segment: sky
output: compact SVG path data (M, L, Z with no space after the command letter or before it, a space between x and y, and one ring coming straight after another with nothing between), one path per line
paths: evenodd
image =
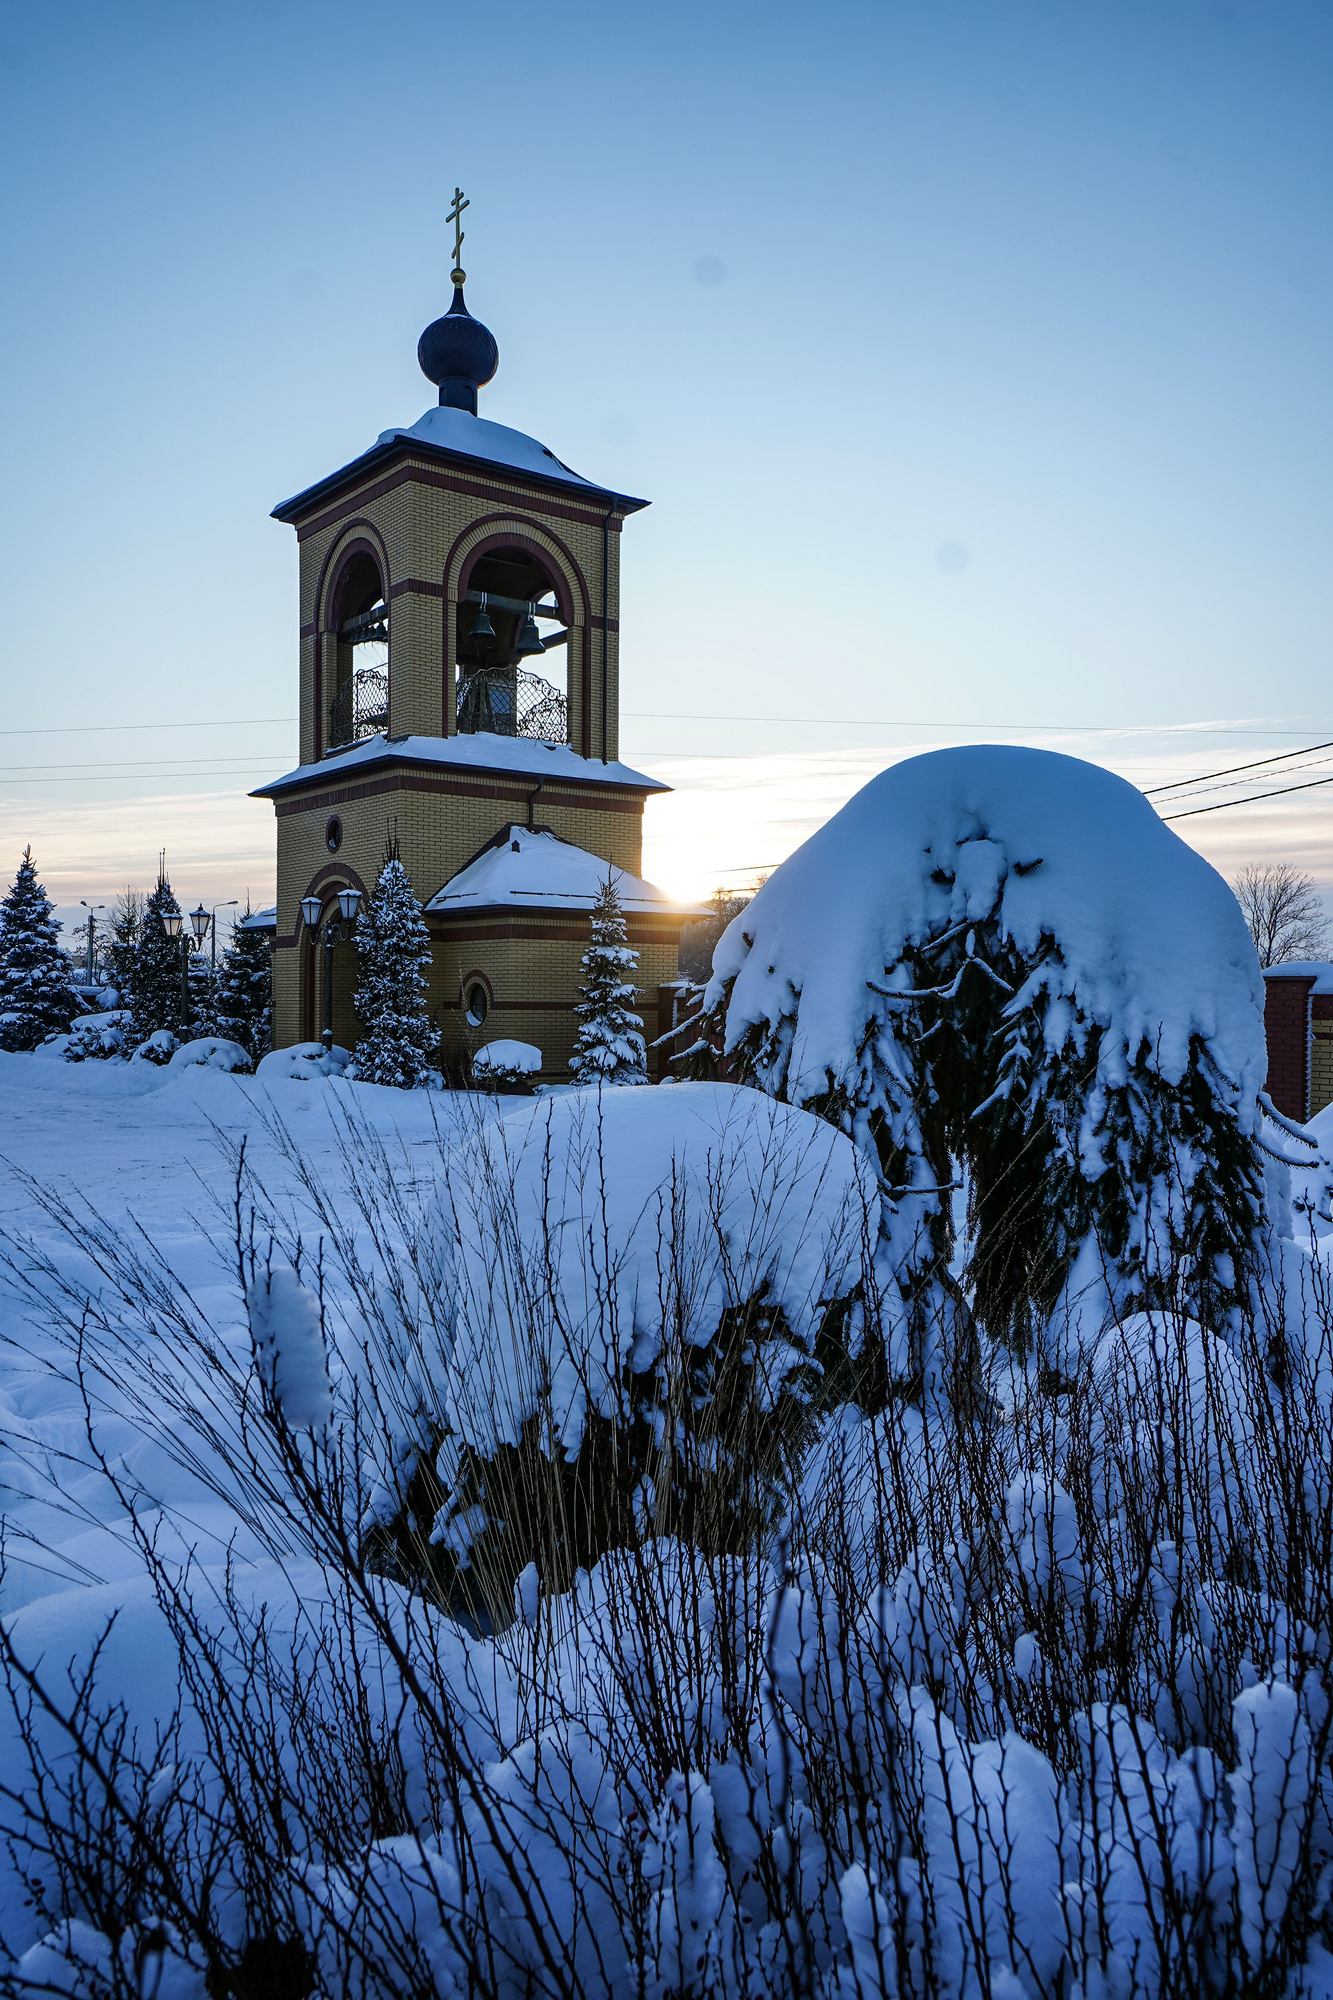
M62 912L154 877L159 848L185 901L273 896L273 809L245 792L295 762L296 543L268 511L435 401L414 359L419 331L447 305L452 188L467 188L468 305L497 335L502 359L481 414L534 434L587 477L652 500L625 528L621 754L677 789L647 807L644 872L683 898L748 884L895 758L953 742L1026 741L1103 762L1147 788L1333 738L1329 603L1333 400L1333 5L1324 0L946 0L807 6L306 4L0 3L0 559L5 609L0 764L0 873L28 842ZM1219 867L1290 858L1333 891L1333 786L1175 823Z

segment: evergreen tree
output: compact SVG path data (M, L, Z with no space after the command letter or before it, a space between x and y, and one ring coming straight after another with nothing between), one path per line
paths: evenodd
M405 867L392 848L377 883L359 915L356 932L359 976L354 1002L363 1031L347 1074L360 1080L407 1088L425 1086L432 1072L440 1034L427 1017L426 1002L431 951L427 928Z
M580 1023L570 1067L578 1084L635 1085L648 1083L642 1018L629 1010L638 990L623 977L638 966L638 953L628 946L626 924L614 878L609 872L592 910L590 948L581 961L587 975L574 1011Z
M271 1049L272 976L270 943L266 933L242 928L251 913L248 901L243 917L233 921L231 939L218 972L215 1002L217 1033L245 1048L256 1065Z
M133 986L135 960L142 929L145 899L143 892L136 887L128 886L117 895L112 916L109 955L109 978L119 997L119 1005L128 1007Z
M51 1033L67 1032L80 1006L72 990L71 968L59 942L59 925L53 916L53 907L37 877L30 847L26 847L12 887L0 908L0 1047L12 1052L33 1050Z
M181 937L170 938L163 921L164 915L180 911L163 865L155 888L145 902L139 937L130 964L130 987L121 999L130 1007L130 1045L138 1046L157 1030L169 1030L182 1041L189 1039L193 1009L186 1010L182 1005Z

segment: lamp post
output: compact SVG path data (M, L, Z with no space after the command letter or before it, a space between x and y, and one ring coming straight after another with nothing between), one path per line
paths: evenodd
M86 980L89 987L93 985L94 967L94 949L95 917L96 911L105 910L107 906L102 904L92 905L80 898L80 906L88 910L87 933Z
M189 933L183 931L183 917L180 911L163 911L160 916L166 933L173 942L179 938L181 945L181 1004L182 1008L181 1025L183 1031L188 1029L190 1008L189 1003L188 976Z
M216 915L218 910L224 907L233 907L237 905L238 899L230 899L213 907L211 915L211 968L214 975L216 974Z
M325 1050L331 1050L333 1045L332 1015L333 993L333 954L335 945L343 935L343 926L334 921L332 913L324 925L323 940L325 949L324 1022L321 1038ZM361 891L346 887L337 893L338 911L349 930L356 917L361 899ZM311 931L313 945L322 909L321 899L312 895L302 900L300 907L307 927Z

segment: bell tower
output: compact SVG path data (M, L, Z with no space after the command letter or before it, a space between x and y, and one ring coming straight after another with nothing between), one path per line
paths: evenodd
M273 799L278 821L278 903L275 948L275 1041L279 1047L317 1034L318 982L301 901L373 886L391 833L422 903L432 904L455 876L514 824L639 879L643 802L664 787L619 762L620 554L623 524L648 503L582 477L534 437L481 417L477 400L500 366L498 342L466 306L462 218L469 201L455 190L452 304L419 338L418 362L439 398L413 425L385 429L367 451L273 509L296 532L300 573L300 766L253 795ZM572 1009L574 987L531 931L531 952L514 951L491 1008L527 1018ZM444 905L432 1003L447 1044L454 1014L466 1020L467 938L452 936L461 961L455 988ZM655 890L654 971L674 979L679 918ZM335 957L333 1034L348 1047L356 1041L351 953L342 978ZM528 1037L544 1050L573 1037L572 1017Z

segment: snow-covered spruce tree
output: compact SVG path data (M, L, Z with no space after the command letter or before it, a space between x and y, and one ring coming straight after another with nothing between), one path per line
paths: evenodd
M1174 1301L1220 1329L1250 1305L1266 1227L1258 1097L1266 1071L1262 978L1241 911L1223 879L1160 821L1140 792L1105 770L1050 752L977 746L911 758L875 779L777 871L719 942L704 1018L751 1084L831 1118L876 1157L884 1181L881 1255L890 1380L918 1380L927 1336L956 1246L951 1187L964 1171L969 1195L967 1294L983 1330L1016 1346L1092 1336L1108 1314Z
M637 968L639 954L628 945L626 924L613 873L609 872L591 912L591 943L581 962L586 974L574 1012L580 1023L570 1066L577 1084L636 1085L648 1083L642 1018L630 1010L638 990L624 976Z
M80 1006L72 990L70 965L59 943L59 928L51 903L39 881L30 847L26 847L12 887L0 907L0 1047L12 1052L34 1050L49 1034L67 1031Z
M231 938L219 968L215 1003L218 1034L243 1046L256 1064L271 1050L272 979L270 943L266 933L242 928L251 914L248 902L243 916L233 922Z
M109 950L109 973L111 984L118 994L120 1006L128 1006L134 978L134 963L142 928L146 898L141 890L128 884L116 897L111 920L111 938Z
M187 1010L182 1005L182 942L169 937L162 917L180 910L163 866L155 888L146 899L134 952L128 959L129 989L121 998L130 1010L129 1038L131 1047L140 1046L159 1029L171 1032L183 1041L190 1035L193 1009Z
M428 973L432 952L421 909L402 861L391 851L375 886L361 910L356 927L359 982L353 998L362 1031L347 1074L357 1080L406 1088L423 1087L432 1077L440 1034L427 1015Z

